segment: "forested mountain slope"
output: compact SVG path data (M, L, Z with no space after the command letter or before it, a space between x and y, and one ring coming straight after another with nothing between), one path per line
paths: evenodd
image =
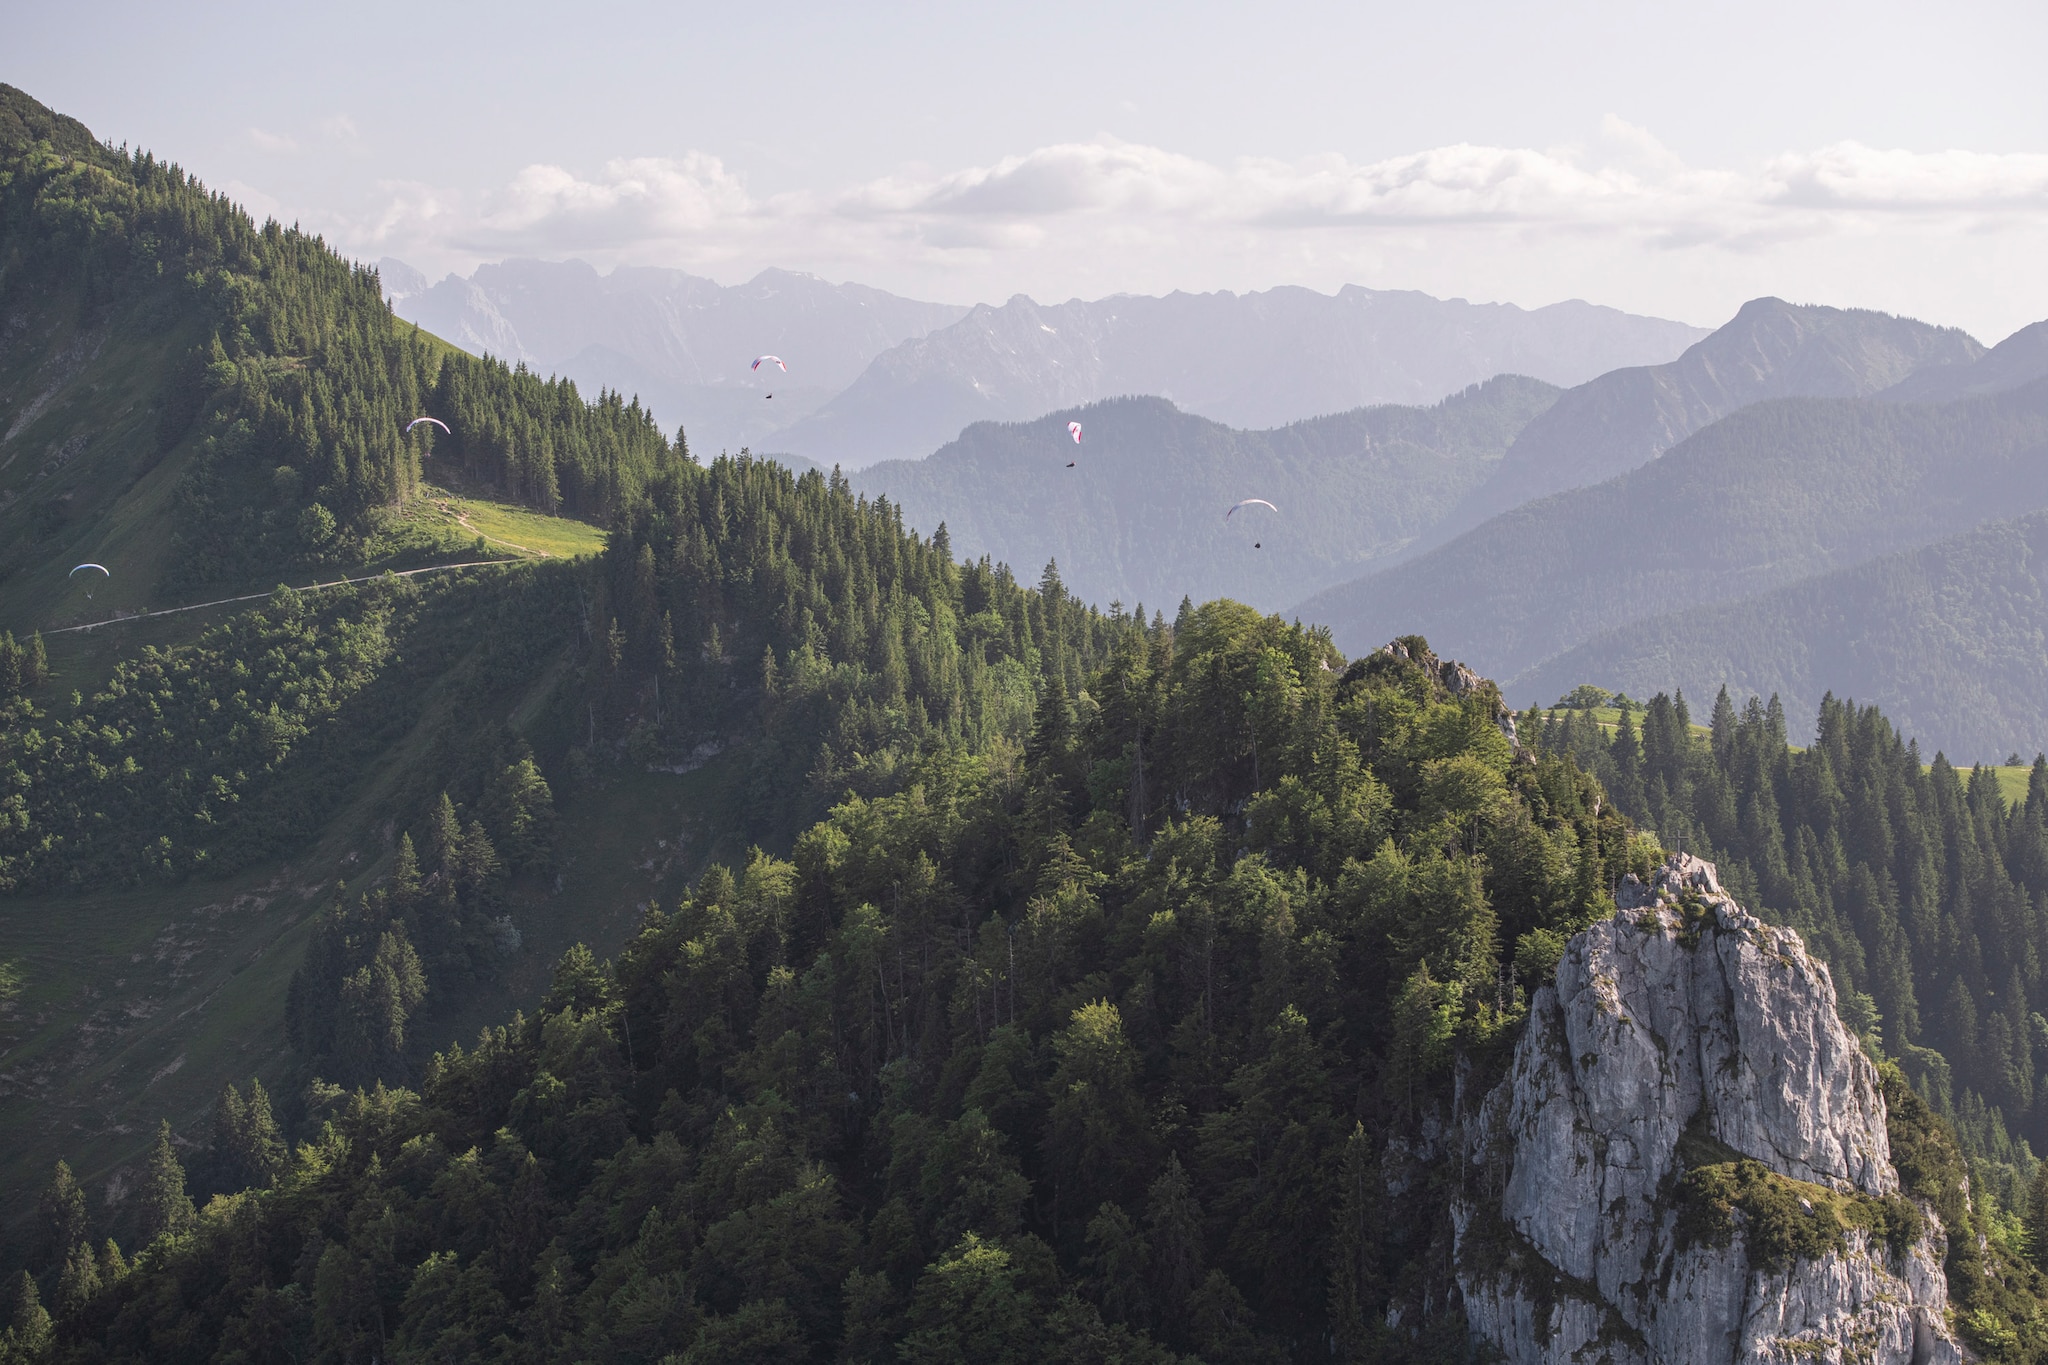
M1967 1009L1973 954L1992 961L2039 934L2033 853L2048 847L2048 764L2020 810L1939 763L1929 778L1874 713L1823 715L1823 743L1792 756L1778 715L1718 716L1711 746L1690 740L1683 713L1660 697L1638 739L1522 722L1536 746L1518 756L1494 689L1408 640L1340 671L1319 634L1217 602L1166 624L1115 623L1084 695L1048 686L1021 756L928 750L895 796L846 798L779 858L712 870L676 907L654 911L612 964L566 953L538 1010L431 1060L414 1089L312 1090L316 1136L289 1154L242 1097L225 1095L202 1178L248 1188L196 1210L167 1131L139 1178L143 1257L95 1250L82 1202L58 1172L43 1241L56 1359L184 1359L183 1342L302 1357L764 1360L1280 1360L1461 1360L1468 1344L1449 1275L1490 1255L1453 1231L1453 1199L1491 1186L1486 1165L1434 1146L1461 1093L1486 1089L1572 930L1614 911L1605 889L1653 858L1571 756L1607 771L1621 802L1704 844L1719 814L1688 825L1673 800L1743 810L1730 860L1745 891L1781 897L1838 974L1849 1022L1906 1066L1984 1155L1968 1163L1939 1116L1890 1071L1891 1149L1912 1195L1938 1203L1948 1237L1945 1288L1963 1338L1990 1360L2039 1360L2042 1280L2026 1259L2026 1154L1975 1084L2033 1085L2013 1038L2016 965L1969 1051L1951 1068L1913 1012L1917 968ZM1911 1204L1831 1200L1800 1215L1785 1190L1696 1140L1684 1161L1744 1181L1722 1203L1773 1230L1758 1256L1823 1257L1858 1217L1910 1240L1927 1224ZM391 881L357 912L380 960L451 891L405 846ZM1924 821L1869 826L1901 800ZM1788 839L1763 794L1782 784Z
M1713 859L1732 892L1770 918L1794 926L1832 967L1844 1018L1902 1066L1937 1107L1956 1118L1980 1163L1977 1182L2012 1209L2026 1202L2014 1179L2033 1164L2019 1145L2048 1146L2048 1110L2040 1084L2048 1068L2048 1032L2039 1025L2048 994L2040 946L2048 932L2048 760L2037 756L2023 801L2006 803L1989 768L1962 771L1903 736L1876 707L1823 698L1809 745L1788 748L1786 712L1777 698L1736 708L1724 691L1706 708L1707 734L1694 734L1685 698L1660 694L1607 731L1577 711L1527 726L1548 751L1573 754L1623 809L1671 842Z
M1515 434L1554 400L1557 390L1536 380L1503 375L1428 407L1371 407L1264 431L1236 431L1153 398L1111 400L1017 425L977 424L927 459L878 463L851 476L858 487L891 497L915 527L947 526L956 549L1020 566L1056 561L1068 588L1089 601L1163 604L1224 594L1270 611L1347 577L1424 530L1494 466ZM1267 499L1280 511L1254 507L1224 522L1226 509L1251 496ZM1083 441L1070 442L1068 420L1083 422Z
M571 386L456 352L390 315L373 273L341 259L316 238L269 223L259 227L237 206L147 153L116 151L11 87L0 87L0 307L0 628L22 630L83 607L62 574L83 559L116 570L106 607L163 605L156 594L232 584L267 588L281 571L420 562L450 547L424 543L395 521L429 477L454 479L540 509L604 521L681 456L642 408L609 393L586 405ZM444 419L456 434L436 444L434 428L405 429L421 413Z
M378 263L397 313L465 349L568 377L586 390L630 393L689 429L702 452L773 448L769 437L852 383L874 357L893 346L958 320L968 308L906 299L856 284L831 284L813 276L771 269L733 287L675 270L622 266L602 275L582 261L506 260L431 283L400 261ZM761 353L776 353L790 365L789 372L755 373L748 366Z
M1356 647L1398 625L1418 625L1485 668L1508 678L1603 631L1643 618L1735 599L1962 532L1985 521L2048 506L2048 382L1943 406L1803 398L1758 404L1710 426L1650 464L1594 487L1555 495L1506 513L1427 555L1311 598L1297 609L1308 619L1330 623L1340 644Z
M2040 322L2021 329L1972 362L1927 366L1882 392L1881 397L1895 401L1938 402L2005 391L2048 376L2048 322Z
M1506 690L1521 699L1541 704L1587 681L1640 696L1677 688L1703 699L1724 685L1738 697L1779 695L1793 715L1814 714L1827 692L1880 706L1902 731L1960 760L1995 761L2048 747L2048 512L2016 520L1993 522L1952 538L1729 603L1630 622L1544 661L1516 678Z
M1660 362L1703 335L1701 329L1572 301L1534 310L1347 286L1331 297L1293 286L1248 294L1130 296L1044 306L1020 295L1002 306L979 305L961 321L883 353L842 395L777 437L769 448L851 468L886 459L918 459L978 421L1014 422L1120 395L1154 395L1221 424L1261 429L1374 404L1429 404L1501 373L1525 374L1553 384L1577 384L1618 366Z
M1385 1206L1374 1172L1391 1132L1449 1093L1453 1048L1497 1046L1517 1017L1516 950L1600 912L1611 878L1648 856L1566 763L1515 761L1495 692L1411 646L1342 672L1320 635L1220 602L1166 623L1112 622L1082 695L1051 676L1023 751L938 747L909 765L897 795L847 796L781 860L759 855L652 914L611 966L568 954L539 1010L431 1062L412 1091L320 1092L313 1117L333 1123L297 1156L264 1165L277 1182L191 1214L159 1158L142 1229L170 1233L138 1268L76 1303L57 1331L63 1350L163 1359L179 1340L262 1343L267 1350L602 1359L886 1359L1170 1358L1168 1348L1222 1360L1418 1342L1381 1324L1389 1301L1417 1309L1432 1292L1449 1233L1440 1192L1423 1180ZM399 930L441 894L400 863L359 937L395 963ZM1422 1340L1455 1347L1463 1323L1439 1315ZM1074 658L1055 631L1042 654Z
M64 1150L108 1197L98 1219L125 1238L138 1213L125 1194L154 1115L196 1125L223 1082L261 1075L295 1123L312 1076L352 1083L414 1078L431 1050L538 997L548 961L576 939L614 948L651 896L671 895L713 857L742 861L749 842L780 848L838 798L896 792L921 755L948 749L1013 762L1047 678L1080 680L1098 661L1108 624L1056 589L1029 592L984 565L960 567L815 472L800 481L771 465L727 462L678 468L621 527L601 565L534 565L302 595L286 591L188 646L131 660L75 709L17 653L0 658L10 688L0 766L6 824L0 827L0 952L27 980L0 1086L35 1101L5 1107L7 1215L19 1227L33 1170Z
M1502 512L1553 493L1597 483L1646 463L1691 434L1747 405L1773 398L1866 396L1894 386L1930 366L1948 371L1984 356L1984 348L1961 331L1868 311L1792 304L1771 297L1746 303L1736 317L1668 363L1617 369L1570 389L1544 416L1523 432L1493 475L1426 537L1420 549L1440 544Z
M159 459L197 582L445 551L398 540L419 452L387 434L416 399L455 428L424 460L482 485L604 517L603 554L271 594L257 610L152 618L61 638L126 642L98 676L0 618L0 1174L9 1280L0 1356L11 1361L1089 1361L1465 1360L1470 1350L1453 1280L1459 1192L1493 1176L1451 1146L1575 931L1615 913L1614 891L1662 855L1624 811L1696 838L1673 800L1702 798L1699 838L1733 827L1760 883L1782 863L1814 934L1867 920L1840 888L1888 884L1930 973L1913 992L1979 1012L1950 1065L1858 938L1832 937L1859 1025L1955 1114L1979 1161L1967 1167L1946 1124L1891 1072L1892 1140L1950 1236L1944 1278L1962 1336L1990 1360L2043 1359L2043 1282L2028 1258L2048 1232L2048 1183L2026 1204L2032 1044L2015 1041L2041 910L2035 803L2011 812L1995 792L1880 743L1881 800L1826 743L1795 759L1768 711L1749 721L1754 762L1714 788L1668 702L1641 742L1519 728L1492 685L1408 635L1347 662L1325 632L1222 600L1147 619L1089 608L1048 568L1033 589L828 476L741 458L699 464L638 406L448 352L380 310L376 280L297 235L259 228L150 158L110 152L13 91L0 91L10 215L0 305L202 358L208 378ZM1832 1198L1800 1212L1768 1181L1697 1209L1708 1237L1743 1213L1805 1259L1879 1215ZM133 503L109 465L77 490L79 535ZM94 406L63 386L23 427L41 441ZM1978 401L1984 433L2023 428L2025 393ZM1884 1205L1885 1227L1924 1229L1919 1211ZM1941 409L1886 405L1903 426Z

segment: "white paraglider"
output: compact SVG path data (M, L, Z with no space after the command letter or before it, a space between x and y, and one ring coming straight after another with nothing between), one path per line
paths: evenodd
M1227 510L1224 516L1224 521L1228 524L1232 516L1239 510L1252 506L1261 506L1269 509L1277 513L1279 509L1275 505L1266 500L1258 498L1248 498L1240 501ZM1255 540L1252 549L1263 549L1262 541Z
M779 357L772 355L760 355L752 362L751 369L758 371L764 363L771 363L786 373L788 367Z
M1082 435L1082 424L1077 421L1069 421L1068 426L1069 433L1075 445L1081 443Z
M74 578L79 572L89 570L96 571L106 578L111 579L111 572L100 564L88 562L77 565L66 577ZM88 579L88 597L89 601L93 595L93 588L97 586L95 580Z
M415 428L425 422L439 427L445 432L452 436L452 431L444 421L428 416L423 416L416 418L409 422L405 430L408 435Z

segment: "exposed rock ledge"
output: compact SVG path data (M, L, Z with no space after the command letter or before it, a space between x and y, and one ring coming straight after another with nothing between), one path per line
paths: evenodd
M1791 1360L1916 1365L1964 1360L1945 1318L1944 1239L1930 1209L1918 1237L1896 1246L1853 1225L1819 1256L1753 1268L1741 1206L1728 1219L1722 1246L1680 1222L1678 1194L1686 1167L1750 1157L1779 1176L1824 1187L1802 1209L1835 1193L1860 1209L1897 1192L1876 1070L1838 1018L1831 977L1792 931L1762 924L1722 893L1711 864L1678 854L1646 885L1627 879L1616 915L1571 939L1553 986L1539 990L1507 1078L1487 1096L1466 1133L1477 1189L1457 1207L1459 1280L1471 1329L1516 1365L1698 1365Z

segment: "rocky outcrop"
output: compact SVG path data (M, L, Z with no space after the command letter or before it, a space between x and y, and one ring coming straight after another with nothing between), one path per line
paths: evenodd
M1942 1233L1931 1212L1899 1198L1876 1070L1839 1019L1828 969L1809 958L1797 933L1761 923L1723 893L1710 864L1679 854L1647 884L1624 882L1617 914L1572 938L1553 985L1538 992L1508 1075L1486 1098L1465 1134L1476 1187L1457 1207L1459 1281L1472 1331L1518 1365L1800 1361L1945 1362L1963 1358L1947 1325Z

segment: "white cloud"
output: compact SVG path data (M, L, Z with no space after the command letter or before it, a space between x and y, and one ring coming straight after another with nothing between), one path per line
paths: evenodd
M291 153L298 151L298 144L296 140L287 135L274 133L257 127L250 127L247 131L248 141L263 151L278 153Z
M951 171L914 170L851 186L759 195L716 155L612 159L593 172L535 163L492 192L474 195L413 184L384 186L384 203L336 235L365 255L395 254L436 271L510 255L580 256L601 264L659 264L735 276L773 263L946 298L1099 292L1357 282L1537 302L1572 295L1715 322L1743 298L1763 291L1888 307L1992 329L2048 312L2048 154L1885 150L1850 142L1781 155L1753 168L1692 168L1644 129L1610 116L1592 149L1449 145L1364 163L1333 155L1212 162L1104 135Z

